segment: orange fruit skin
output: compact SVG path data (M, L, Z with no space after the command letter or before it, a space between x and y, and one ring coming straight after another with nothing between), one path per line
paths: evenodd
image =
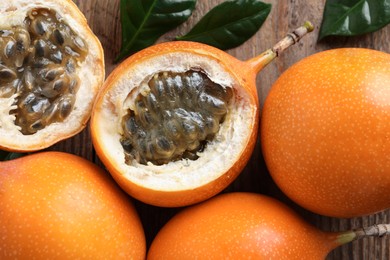
M328 252L336 246L334 234L323 232L313 227L300 218L296 213L280 202L272 198L259 194L239 192L222 194L200 204L187 208L176 215L159 231L151 245L147 256L149 260L158 259L279 259L324 259Z
M379 51L360 48L345 48L326 51L307 57L285 71L272 87L263 107L261 127L261 140L264 157L271 175L283 192L298 204L314 212L324 215L347 218L374 213L390 207L390 55Z
M164 207L178 207L190 205L207 199L220 192L236 179L243 169L250 158L254 149L258 135L259 121L259 105L257 96L256 81L256 75L259 69L257 64L253 65L248 62L244 62L237 59L225 52L211 46L194 42L180 41L161 43L142 50L123 61L109 76L105 82L97 98L92 114L90 127L93 144L98 156L112 176L122 189L135 198L148 204ZM237 81L240 85L249 94L251 105L256 107L255 115L250 125L248 125L252 132L245 150L243 150L239 160L233 163L229 170L215 180L197 188L189 190L171 191L153 190L136 184L128 180L123 173L107 156L110 152L102 148L99 129L96 122L97 118L96 114L100 113L103 108L103 98L110 89L110 87L121 75L127 66L132 66L145 60L152 59L156 56L167 54L175 51L181 51L209 57L221 63L224 67Z
M235 163L225 174L211 182L208 183L195 189L175 191L162 191L149 189L129 181L123 174L110 164L106 162L107 169L121 188L134 198L148 204L161 207L179 207L191 205L205 200L217 194L223 190L235 180L241 172L249 159L253 148L251 143L241 158L241 160ZM105 156L100 159L104 161Z
M45 152L27 156L14 160L0 163L0 232L1 236L0 251L0 259L30 259L34 258L43 259L76 259L80 258L97 259L145 259L146 245L143 229L138 214L126 195L112 182L105 172L90 162L74 155L58 152Z

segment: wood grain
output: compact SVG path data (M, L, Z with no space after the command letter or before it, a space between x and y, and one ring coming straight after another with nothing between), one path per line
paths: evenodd
M343 47L363 47L390 52L390 27L388 26L374 33L356 37L331 37L321 42L317 42L318 33L322 18L322 14L325 0L314 0L310 1L296 0L285 1L268 0L264 1L272 4L272 10L266 21L256 35L239 47L228 51L232 55L240 59L245 60L257 55L273 45L287 33L300 25L307 20L311 21L315 26L315 31L303 39L295 46L289 49L260 73L257 78L259 98L262 105L272 84L284 70L301 59L311 54L327 49ZM336 231L347 230L377 223L390 223L390 210L368 216L350 219L340 219L321 216L309 212L292 203L274 184L267 171L260 150L260 145L258 141L256 149L249 163L238 179L223 192L248 191L274 196L294 208L308 221L319 228L330 231ZM106 67L107 76L115 67L113 60L120 50L121 32L119 13L119 0L77 0L74 1L85 15L92 29L101 41L105 51ZM338 248L331 252L327 259L390 259L390 238L384 237L382 238L367 238ZM156 233L168 219L180 209L158 208L135 201L138 210L143 221L148 243L150 243ZM82 156L101 165L93 150L88 128L78 135L56 145L50 149L66 151ZM174 36L185 33L209 10L223 0L199 0L195 11L187 22L160 38L159 42L172 40Z

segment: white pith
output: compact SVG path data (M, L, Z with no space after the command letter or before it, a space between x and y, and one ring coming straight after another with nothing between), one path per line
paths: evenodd
M235 162L239 160L241 154L245 149L249 141L257 108L251 103L249 95L240 87L238 83L224 68L220 63L205 56L184 52L174 52L154 57L152 61L148 60L141 62L127 68L112 85L104 97L102 102L96 107L94 120L99 144L109 161L116 167L118 172L123 173L124 177L132 182L153 190L166 191L187 190L199 187L216 179L228 171ZM124 151L119 141L122 134L121 119L131 105L125 102L130 91L140 92L143 88L147 87L146 82L157 73L165 71L182 72L201 68L211 80L222 86L236 89L234 99L231 103L228 114L218 133L212 142L209 142L203 152L198 153L199 157L196 161L185 159L158 166L150 163L146 165L140 164L134 160L129 165L125 163Z
M53 123L31 135L24 135L20 132L20 128L14 124L15 116L8 113L12 109L11 105L17 96L15 95L9 98L0 98L0 145L11 150L37 150L45 148L56 142L76 133L82 130L86 124L86 114L90 113L95 96L104 79L103 55L100 44L91 33L87 25L84 17L73 3L70 5L68 1L38 0L31 0L27 1L19 0L3 1L0 5L0 28L6 29L16 25L22 25L27 13L30 9L39 7L52 9L62 17L65 22L71 27L73 31L83 39L87 44L89 52L84 62L80 63L77 72L80 79L80 85L73 110L70 114L63 122Z

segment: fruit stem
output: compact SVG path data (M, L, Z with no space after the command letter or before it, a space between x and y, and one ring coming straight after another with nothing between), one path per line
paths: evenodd
M308 33L314 30L314 27L312 23L307 20L303 25L296 29L292 32L287 34L284 38L277 43L270 49L267 50L261 54L247 61L248 65L254 70L256 74L267 65L275 58L279 56L284 50L298 42L304 36Z
M390 224L379 224L368 227L352 230L340 233L337 237L337 242L341 245L360 239L366 237L374 236L375 237L381 237L386 235L390 235Z

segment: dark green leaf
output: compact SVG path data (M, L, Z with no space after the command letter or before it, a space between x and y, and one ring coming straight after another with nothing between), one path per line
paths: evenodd
M376 31L390 23L390 0L327 0L325 6L321 28L320 27L319 40L320 40L329 35L350 36L359 35Z
M255 34L264 22L271 10L271 4L267 4L256 0L235 0L233 1L227 1L215 7L211 10L194 26L192 30L185 35L175 39L179 40L196 41L211 45L224 50L239 46Z
M0 150L0 161L4 161L11 160L22 157L23 156L27 154L21 153L8 152L6 151Z
M120 7L122 30L122 45L120 53L115 61L118 61L138 51L155 43L160 36L184 22L191 15L196 3L196 0L121 0Z
M4 151L0 150L0 161L3 161L9 153L9 152Z

